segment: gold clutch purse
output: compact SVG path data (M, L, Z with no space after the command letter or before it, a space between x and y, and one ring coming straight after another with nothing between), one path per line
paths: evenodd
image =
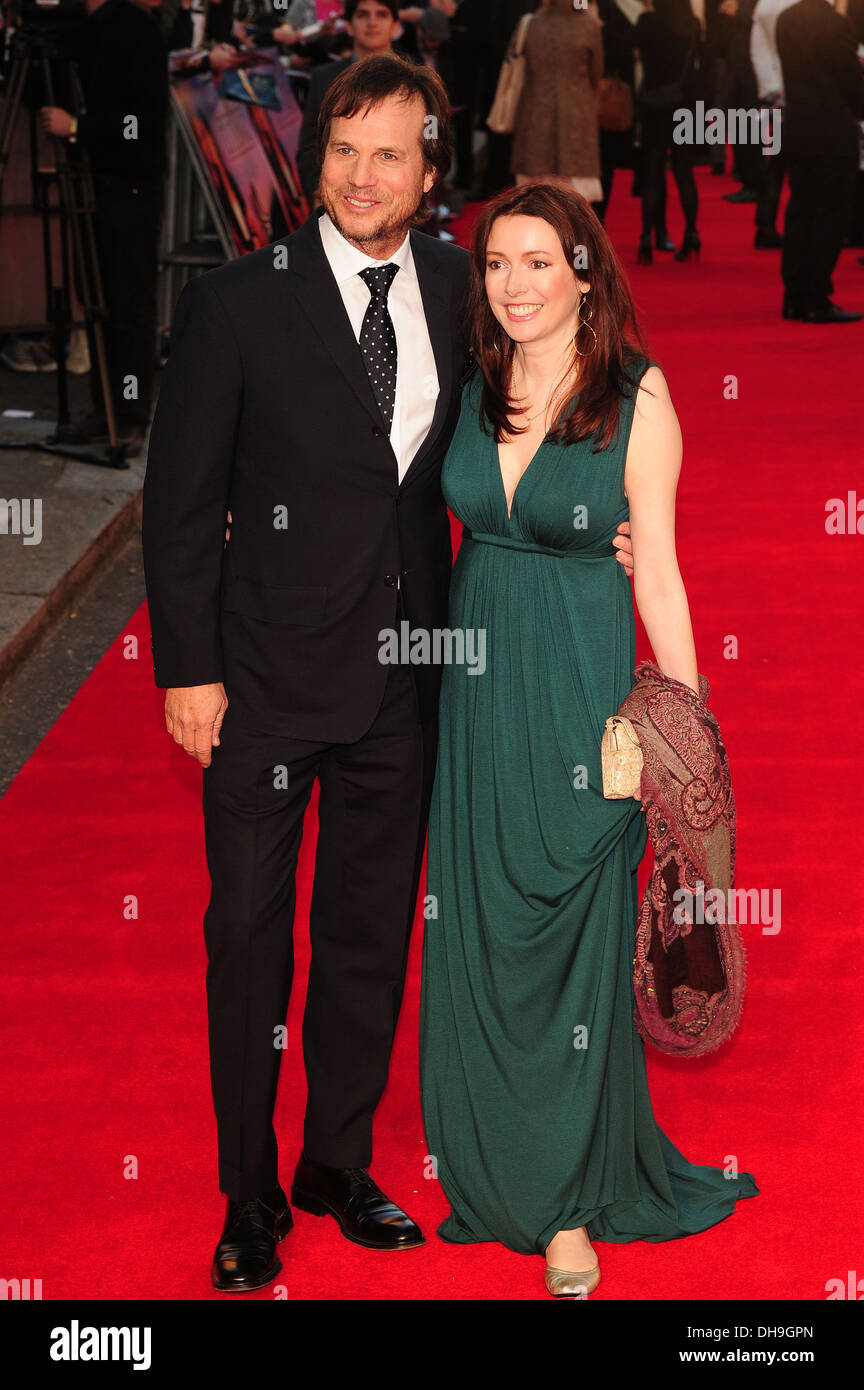
M603 794L605 799L621 799L631 797L640 800L640 785L644 758L632 721L624 717L615 715L607 718L601 744L601 755Z

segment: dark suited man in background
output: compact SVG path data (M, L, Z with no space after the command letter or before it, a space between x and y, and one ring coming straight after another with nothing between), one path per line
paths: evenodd
M119 438L135 448L142 446L150 418L156 358L158 244L163 202L169 93L166 46L161 29L146 4L134 4L129 0L87 0L87 18L72 39L72 55L78 63L86 109L79 119L63 107L42 107L41 121L47 133L84 144L92 168L95 201L94 227L102 286L108 314L105 336L109 381ZM63 431L64 436L81 443L108 440L108 431L94 340L90 339L92 412Z
M841 323L860 320L861 313L845 312L831 301L833 271L851 223L858 166L858 123L864 116L864 78L856 53L856 40L849 20L835 12L828 0L801 0L778 15L775 36L783 73L786 108L782 128L782 143L787 161L790 195L786 213L782 259L784 290L783 317L815 323Z

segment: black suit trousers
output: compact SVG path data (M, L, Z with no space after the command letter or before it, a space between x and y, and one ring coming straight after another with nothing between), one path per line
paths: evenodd
M95 200L94 229L103 290L108 316L105 328L105 343L109 380L114 410L122 420L148 425L150 418L157 351L157 281L160 229L163 204L163 176L138 179L95 174L94 179ZM94 408L104 408L93 333L88 335L91 355L91 392ZM126 383L133 376L137 384L137 395L127 400Z
M826 156L812 157L789 154L787 164L790 194L786 210L782 259L782 275L786 297L805 308L821 308L831 296L833 271L851 224L857 168L856 160Z
M204 920L211 1077L217 1123L220 1189L236 1201L255 1196L276 1185L278 1156L273 1116L282 1051L282 1033L292 982L295 872L305 813L316 777L319 784L319 825L310 920L311 966L303 1022L303 1050L308 1089L303 1148L308 1158L337 1167L367 1167L371 1160L373 1115L386 1083L391 1049L402 996L437 750L437 725L421 724L410 667L392 666L378 715L365 735L351 744L324 744L253 731L230 699L218 745L202 778L206 849L212 889Z

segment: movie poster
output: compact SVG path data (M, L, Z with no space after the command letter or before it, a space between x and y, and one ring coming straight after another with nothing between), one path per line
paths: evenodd
M219 75L209 73L177 78L172 85L175 108L194 144L202 171L208 178L238 256L243 255L299 228L309 211L296 171L296 156L302 113L274 50L258 50L255 64Z

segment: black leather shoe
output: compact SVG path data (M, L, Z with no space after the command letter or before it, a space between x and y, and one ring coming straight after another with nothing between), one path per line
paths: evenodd
M293 1224L291 1210L282 1187L278 1185L272 1192L261 1197L239 1202L227 1199L225 1223L214 1256L211 1274L213 1285L218 1291L231 1292L251 1291L263 1287L274 1280L283 1266L276 1252L277 1245L289 1232Z
M301 1155L294 1176L291 1192L291 1202L295 1207L317 1216L332 1215L346 1238L366 1248L385 1250L412 1249L425 1244L425 1238L417 1225L379 1189L366 1170L361 1168L339 1169L312 1162Z
M775 230L770 228L763 230L757 231L754 237L754 249L780 249L783 245L783 236Z
M802 315L803 321L810 323L848 323L860 321L863 313L843 310L828 300L824 305L805 309Z
M724 200L734 204L745 203L753 203L758 201L758 193L754 190L743 187L735 192L723 195Z
M800 321L803 316L803 306L797 301L785 296L783 301L782 312L782 319L787 320Z

